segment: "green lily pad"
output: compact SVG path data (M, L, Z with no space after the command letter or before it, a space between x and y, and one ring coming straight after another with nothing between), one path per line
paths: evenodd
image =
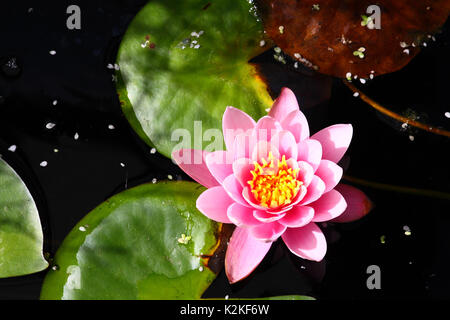
M253 5L250 1L244 0L229 1L225 0L208 1L204 0L156 0L148 3L138 14L130 25L122 41L117 58L121 75L118 79L117 86L124 113L134 130L149 144L156 147L160 153L169 157L174 149L185 148L207 149L209 151L224 149L222 136L215 135L222 129L221 120L226 106L234 106L257 118L266 114L266 109L271 106L272 100L267 91L266 85L258 74L256 67L247 62L269 46L263 42L263 25L255 15ZM210 145L216 139L218 144ZM209 129L218 130L205 132ZM194 142L194 137L200 140Z
M209 257L217 248L220 242L221 225L210 220L197 211L195 201L204 188L196 183L186 182L162 182L155 184L146 184L123 192L114 196L96 208L78 223L64 241L55 256L54 265L47 275L42 288L41 299L198 299L215 278L217 274L209 268Z
M0 159L0 278L19 276L38 272L45 269L48 265L43 256L43 235L37 207L30 193L24 183L17 174L4 160Z

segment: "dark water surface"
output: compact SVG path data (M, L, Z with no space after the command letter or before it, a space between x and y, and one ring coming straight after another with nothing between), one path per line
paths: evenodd
M125 189L154 179L164 179L170 174L179 178L188 179L168 158L150 152L150 148L138 139L122 115L112 79L113 71L107 64L114 64L118 46L129 22L147 1L77 1L82 11L82 30L69 31L66 27L66 9L72 1L17 1L0 4L0 60L3 66L0 75L0 153L18 172L26 182L37 202L44 230L45 251L53 255L65 237L80 219L109 197ZM326 259L320 263L307 262L288 254L282 243L276 243L265 260L249 278L231 287L222 273L204 295L208 297L253 297L288 294L309 294L321 299L449 298L450 278L450 219L449 200L401 193L358 185L377 206L367 217L355 223L323 226L329 243ZM449 139L422 131L402 127L400 123L379 114L358 98L354 98L349 90L341 81L279 64L272 59L272 52L255 58L267 77L275 98L282 86L289 86L294 90L310 123L312 133L333 123L351 123L354 127L354 137L344 162L347 175L381 183L449 192ZM422 121L449 129L450 119L443 115L450 110L448 99L449 80L449 35L447 25L435 43L431 43L405 68L399 72L379 77L359 87L372 98L399 113L415 117ZM45 271L34 275L0 280L0 299L38 299ZM366 269L370 264L381 267L381 290L368 290ZM51 131L44 127L49 121L57 124ZM18 146L15 153L6 150L13 144ZM49 165L44 168L39 165L44 159ZM5 63L13 58L17 66ZM411 235L405 235L405 229L410 229Z

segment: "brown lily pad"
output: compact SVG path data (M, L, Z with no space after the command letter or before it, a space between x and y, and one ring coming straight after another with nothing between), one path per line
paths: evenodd
M345 77L350 73L366 79L372 74L377 75L393 72L400 69L410 62L415 55L434 38L432 34L438 30L445 22L450 12L450 0L425 1L389 0L370 1L366 0L258 0L257 3L266 32L285 53L322 73L339 77ZM375 3L380 8L380 28L369 28L366 18L371 16L373 12L366 13L367 8Z

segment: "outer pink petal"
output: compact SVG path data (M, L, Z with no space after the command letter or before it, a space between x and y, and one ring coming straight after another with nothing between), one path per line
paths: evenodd
M254 171L254 166L253 161L247 158L241 158L236 160L235 160L232 165L233 172L236 178L240 183L243 187L248 186L247 182L251 180L253 178L251 172L253 169Z
M317 200L318 199L323 195L325 188L325 184L319 177L315 176L314 176L310 184L307 188L307 190L306 194L303 199L299 202L299 205L306 205Z
M284 130L283 130L272 136L271 140L271 144L277 147L279 152L282 157L284 154L286 159L291 159L289 158L297 159L298 152L298 148L294 137L292 133L288 131Z
M314 176L314 170L312 166L308 163L304 161L298 161L298 166L300 170L299 171L298 175L298 179L303 182L303 184L307 187L311 182Z
M329 160L321 160L320 164L318 168L315 173L319 177L324 181L326 187L324 192L326 193L334 188L338 184L342 177L343 169L335 163Z
M231 174L224 180L222 185L226 192L229 196L232 199L236 202L244 206L250 207L250 206L247 201L246 201L242 195L243 188L241 185L234 176L235 175Z
M356 188L352 186L344 184L338 184L335 189L345 198L347 203L347 207L345 211L338 217L332 220L334 222L351 222L359 219L366 215L374 206L372 202L363 192Z
M234 231L228 245L225 260L225 269L227 277L230 283L235 283L247 277L259 264L263 259L271 247L271 242L267 243L257 240L250 235L249 229L237 227Z
M222 186L217 187L209 188L200 195L196 201L196 205L199 211L209 218L215 221L225 223L232 223L229 219L227 215L227 211L229 206L235 202L228 196L228 195Z
M270 141L273 135L282 130L281 124L275 119L269 116L265 116L261 118L260 118L257 123L252 133L252 136L256 138L256 141Z
M280 96L276 99L268 115L276 119L281 122L291 112L295 110L299 110L299 106L295 94L288 88L283 87L281 90Z
M262 241L268 242L272 242L276 240L285 232L286 228L286 226L282 225L275 221L275 222L261 224L261 225L250 228L250 234L255 238Z
M337 191L334 189L324 194L321 198L314 202L309 205L313 208L315 212L313 220L315 222L321 222L330 220L335 218L342 214L346 210L347 204L343 196Z
M206 164L210 172L219 183L222 183L224 179L228 176L233 173L232 166L233 159L231 153L227 151L216 151L211 153L206 156Z
M261 222L266 223L277 221L284 217L286 213L284 212L277 214L272 214L265 211L258 210L254 210L253 213L254 218Z
M309 126L306 118L303 113L299 110L294 110L287 115L281 123L283 129L290 131L295 137L297 143L308 138L310 134L309 130Z
M319 228L315 223L310 223L304 227L296 228L288 228L282 236L283 240L291 252L300 257L306 259L316 261L321 261L325 255L327 249L327 245L325 237L322 232Z
M175 163L187 174L193 179L204 186L208 188L220 185L219 183L210 172L207 167L205 157L210 153L205 151L192 149L180 149L172 153L172 158Z
M222 121L222 125L225 143L228 150L232 148L235 138L238 133L242 133L255 127L255 121L248 115L244 112L240 110L233 107L227 107L224 113Z
M286 215L278 222L290 228L296 228L304 226L311 222L314 216L314 208L307 206L296 206L286 213Z
M318 167L322 158L322 147L320 143L316 140L310 139L306 139L297 144L298 150L298 160L308 162L312 166L315 172Z
M236 226L241 227L246 227L260 225L262 222L254 218L253 213L254 209L243 206L237 203L234 203L228 207L227 213L228 217Z
M321 143L323 151L322 158L330 160L336 163L339 161L347 150L352 138L353 130L352 126L349 124L336 124L323 129L315 134L310 138L317 140Z

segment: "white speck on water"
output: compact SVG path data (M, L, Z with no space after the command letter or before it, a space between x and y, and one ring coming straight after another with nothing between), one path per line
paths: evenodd
M352 81L351 80L352 75L351 72L347 72L346 74L346 78L348 81Z
M40 164L41 167L46 167L48 164L48 162L46 161L42 161Z
M409 124L405 122L406 123L404 123L400 126L404 129L407 129L408 125Z
M119 69L120 71L120 68L118 64L114 64L114 69L118 71Z
M120 165L121 167L125 167L125 164L121 162Z
M301 55L298 53L294 53L294 57L297 59L301 59Z
M8 149L8 151L13 152L15 152L17 148L17 146L15 145L11 145Z
M298 62L295 62L294 64L294 68L296 68L297 70L298 66Z
M150 151L151 154L155 154L156 153L156 149L154 148L153 147Z
M107 66L108 69L113 69L114 67L110 62Z
M198 270L201 272L204 270L202 266L200 266Z
M31 13L33 10L33 8L29 8L28 11L28 13Z
M49 50L50 55L55 55L56 53L56 51L55 50L51 50L50 52Z
M357 93L356 91L353 95L353 97L358 97L359 95L358 91Z
M229 299L229 295L226 295L225 298L225 300L228 300Z
M414 141L415 137L411 135L409 135L409 139L410 141Z
M281 53L281 48L277 47L275 47L274 50L276 53Z
M53 106L56 106L58 102L59 101L55 100L52 102Z
M259 44L261 47L265 46L266 43L265 40L261 40Z
M200 44L196 44L194 47L194 49L199 49L201 47Z
M422 45L425 47L427 47L427 43L425 42L424 41Z
M404 53L408 55L409 55L410 51L409 53L409 49L404 49L403 52Z
M172 180L173 178L173 176L169 174L168 176L167 176L169 180Z
M53 123L50 122L46 124L46 128L50 130L51 129L53 129L56 125L57 124Z
M444 114L446 118L450 118L450 112L445 112L445 114Z
M115 126L111 124L109 124L108 127L108 129L113 130L115 129Z
M77 140L79 139L79 134L77 133L74 134L74 139Z
M400 42L400 47L402 48L406 48L408 46L406 42Z
M371 80L375 77L374 76L373 74L370 74L369 77Z
M154 179L153 177L152 182L154 185L157 181L157 179L155 178Z
M59 151L60 150L56 148L52 151L54 151L54 153L58 153Z
M85 232L87 230L84 226L80 226L79 229L81 232Z
M367 83L366 82L366 79L362 78L360 78L360 82L363 84Z
M411 234L411 228L410 230L409 226L405 225L403 227L404 233L406 236L410 236Z
M282 34L284 33L284 26L279 26L279 33Z

